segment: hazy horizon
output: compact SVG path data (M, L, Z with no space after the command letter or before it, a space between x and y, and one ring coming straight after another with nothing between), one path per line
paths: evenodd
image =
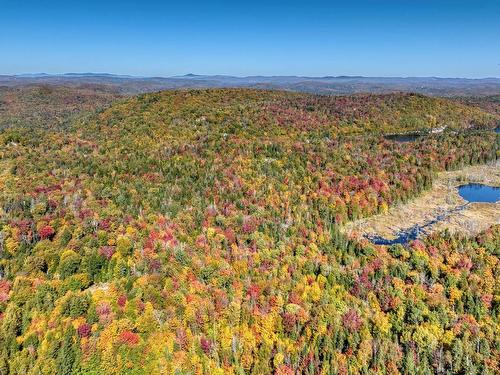
M31 0L22 2L5 0L0 18L0 44L3 54L0 64L0 72L10 75L14 74L76 72L106 72L124 75L169 77L189 73L238 76L288 76L295 75L312 77L333 76L398 77L430 77L471 78L500 77L500 51L498 47L500 3L496 1L422 1L416 2L361 0L348 3L336 1L312 1L307 4L291 1L240 3L222 1L215 4L198 1L176 3L147 0L139 4L132 1L89 1L82 5L55 0L42 3Z
M378 78L389 79L393 78L402 79L462 79L473 80L500 79L500 75L496 76L471 77L459 76L425 76L399 75L384 75L374 76L362 74L330 74L318 76L314 76L301 74L274 75L256 74L251 74L235 75L223 73L206 74L204 73L180 73L169 75L139 75L102 71L104 72L82 71L72 71L48 73L43 71L32 71L34 72L6 73L0 72L0 76L15 76L19 77L26 76L67 76L76 75L85 76L85 75L126 77L131 78L185 78L190 76L205 77L223 77L242 78L261 77L265 78L278 77L292 77L310 79L335 78Z

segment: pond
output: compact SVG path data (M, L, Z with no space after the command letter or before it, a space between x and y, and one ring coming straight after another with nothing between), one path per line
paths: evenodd
M459 185L458 189L460 196L469 202L481 202L492 203L496 202L500 200L500 187L495 187L481 184L473 183L464 185L460 186Z
M388 140L399 142L411 142L416 140L420 138L422 136L419 134L413 133L410 133L406 134L397 134L385 135L384 138Z
M424 223L416 224L410 227L395 233L395 238L391 239L387 239L382 236L374 235L366 236L373 243L377 245L385 245L404 244L410 241L418 238L422 235L427 235L432 226L439 222L448 220L447 219L452 215L465 209L469 203L476 202L494 203L500 200L500 187L496 187L475 183L471 183L459 186L458 189L459 195L468 202L464 204L442 213Z

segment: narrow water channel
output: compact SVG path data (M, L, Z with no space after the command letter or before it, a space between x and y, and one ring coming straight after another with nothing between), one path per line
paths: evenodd
M387 239L381 236L375 235L366 237L373 243L377 245L386 245L403 244L416 239L422 235L428 235L427 230L437 223L445 220L451 215L463 210L471 203L494 203L500 201L500 187L489 186L487 185L475 183L469 183L458 187L458 193L467 203L442 213L438 215L433 219L421 224L416 224L409 228L396 233L396 238L392 239Z
M397 233L395 238L391 240L385 238L381 236L373 235L375 236L367 236L369 241L376 245L385 245L404 244L410 241L415 240L422 235L428 234L427 231L429 229L435 224L442 221L446 220L449 216L465 209L469 203L466 203L462 205L438 215L434 219L430 220L423 224L416 224L409 228L404 230Z

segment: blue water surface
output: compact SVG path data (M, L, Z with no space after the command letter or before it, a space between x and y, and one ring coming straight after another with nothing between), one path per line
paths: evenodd
M408 133L406 134L395 134L385 135L384 137L388 140L405 143L408 142L412 142L421 138L421 134L412 133Z
M483 202L492 203L496 202L500 200L500 187L495 187L481 184L473 183L464 185L460 186L459 185L458 189L460 196L469 202Z

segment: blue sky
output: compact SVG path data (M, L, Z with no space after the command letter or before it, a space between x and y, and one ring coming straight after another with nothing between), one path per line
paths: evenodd
M174 1L93 1L0 0L0 74L45 72L50 73L73 72L108 72L121 74L166 76L186 73L246 75L307 75L312 76L335 75L397 76L490 77L500 77L500 0L441 1L437 0L291 1Z

